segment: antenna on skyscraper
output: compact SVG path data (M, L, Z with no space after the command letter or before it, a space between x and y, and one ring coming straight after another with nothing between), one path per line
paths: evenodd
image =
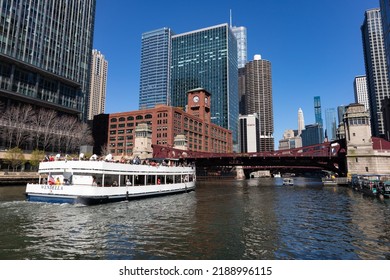
M230 27L232 27L232 11L230 8Z

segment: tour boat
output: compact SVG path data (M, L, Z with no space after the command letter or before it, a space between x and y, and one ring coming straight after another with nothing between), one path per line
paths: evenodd
M26 191L27 201L60 203L81 204L88 205L122 201L140 198L170 194L193 191L195 187L196 175L195 166L177 162L179 161L165 160L160 164L153 162L146 164L135 164L101 161L64 160L60 161L55 161L41 162L39 166L39 182L36 184L27 184Z

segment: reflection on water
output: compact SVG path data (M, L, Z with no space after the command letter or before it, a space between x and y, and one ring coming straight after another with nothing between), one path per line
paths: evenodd
M24 187L0 188L0 259L390 259L390 226L388 219L390 212L390 202L364 197L348 188L338 187L323 187L319 180L295 178L295 186L283 186L280 178L273 179L254 179L242 181L229 181L197 182L197 191L183 194L95 206L64 205L24 202Z

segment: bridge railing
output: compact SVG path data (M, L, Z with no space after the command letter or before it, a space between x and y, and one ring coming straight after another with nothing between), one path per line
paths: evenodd
M228 157L232 158L241 157L309 157L307 156L316 157L337 157L342 147L337 141L332 142L326 142L319 144L303 147L286 150L280 150L268 152L252 153L219 153L201 152L186 150L181 150L170 147L158 145L153 145L153 156L156 158L183 158L181 159L190 158L194 159L199 158L219 158Z

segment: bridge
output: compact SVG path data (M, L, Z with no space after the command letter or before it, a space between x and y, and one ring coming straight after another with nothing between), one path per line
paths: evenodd
M289 171L296 170L319 171L324 170L336 173L341 177L347 176L346 151L346 144L344 139L340 140L309 146L286 150L281 150L269 152L253 153L211 153L191 151L186 151L164 146L153 145L153 158L164 158L185 159L196 162L197 169L204 169L216 167L225 167L242 166L247 178L250 172L258 170L282 170Z

